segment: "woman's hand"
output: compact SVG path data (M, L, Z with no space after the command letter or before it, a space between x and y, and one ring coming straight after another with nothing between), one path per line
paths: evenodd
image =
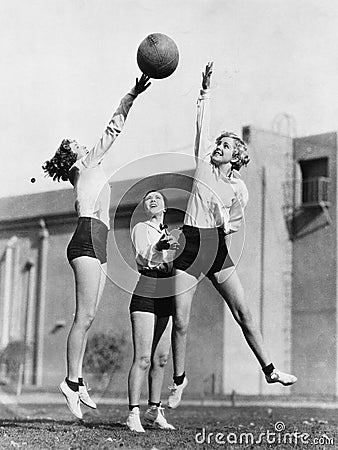
M210 87L211 78L213 67L213 62L208 62L205 68L205 70L206 71L202 72L202 89L209 89Z
M171 235L169 235L168 238L170 244L170 248L168 249L172 250L176 250L179 249L180 245L175 237Z
M158 251L167 250L176 250L179 248L179 244L175 237L169 234L163 234L160 239L156 244L156 248Z
M145 91L151 84L151 82L149 82L150 78L150 77L144 74L143 73L140 79L136 78L136 82L134 88L136 95L138 95Z

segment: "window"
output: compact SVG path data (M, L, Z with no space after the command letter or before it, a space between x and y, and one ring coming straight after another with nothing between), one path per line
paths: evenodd
M299 162L300 164L302 175L302 206L313 206L325 204L328 204L328 186L329 182L328 173L328 158L319 158L315 159L305 160Z

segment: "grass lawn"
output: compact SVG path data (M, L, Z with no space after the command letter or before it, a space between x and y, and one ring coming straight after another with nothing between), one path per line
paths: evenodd
M166 411L167 420L176 427L176 431L149 430L143 435L135 434L126 429L125 423L127 411L127 406L99 406L97 412L88 410L84 415L84 422L74 421L65 405L40 405L0 406L0 449L9 449L20 448L25 450L50 449L70 449L77 450L126 448L131 449L217 449L221 448L234 449L269 449L274 448L284 450L295 449L338 449L337 410L254 407L208 407L196 406L192 407L182 406L173 411Z

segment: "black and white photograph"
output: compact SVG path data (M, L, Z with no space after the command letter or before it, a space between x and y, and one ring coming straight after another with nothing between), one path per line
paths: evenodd
M1 169L0 189L0 449L46 450L129 449L165 450L176 449L333 449L338 447L338 229L337 191L338 175L338 2L323 0L0 0L1 107L0 116Z

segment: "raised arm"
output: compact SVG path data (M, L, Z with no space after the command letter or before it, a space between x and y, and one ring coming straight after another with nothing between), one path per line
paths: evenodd
M198 158L203 158L210 150L210 146L211 144L209 136L210 118L210 88L211 78L213 67L213 62L210 62L206 65L205 70L202 74L202 88L199 96L197 102L196 132L195 143L195 153L196 163L198 163Z
M143 74L140 79L136 78L135 86L131 90L131 91L123 97L117 109L114 113L100 139L97 143L81 161L84 167L93 167L100 163L102 159L122 130L129 111L136 97L143 92L150 86L149 77Z

